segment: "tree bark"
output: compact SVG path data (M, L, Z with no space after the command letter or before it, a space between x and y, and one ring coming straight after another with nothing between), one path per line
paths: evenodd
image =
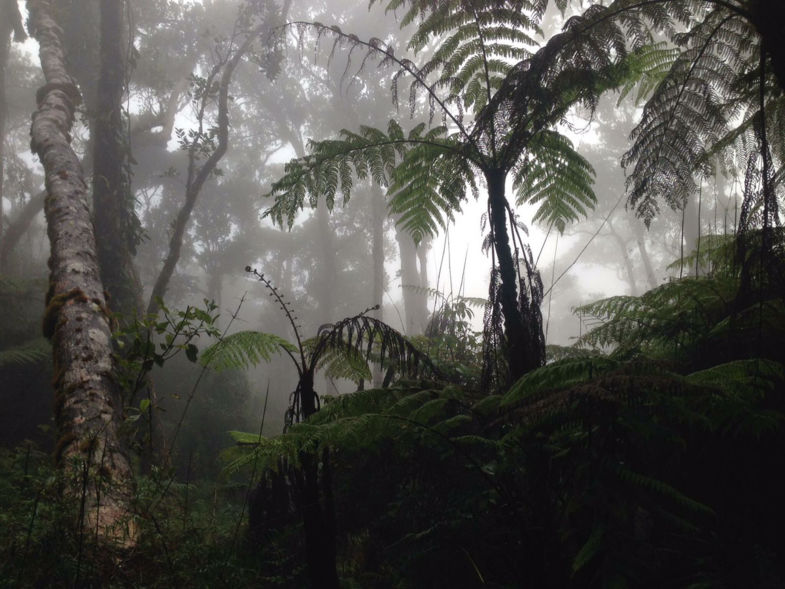
M317 231L316 237L319 250L318 266L315 273L313 286L318 309L320 323L333 322L336 318L335 286L338 276L338 270L335 232L330 223L330 213L324 198L319 198L315 212Z
M657 278L653 269L653 266L645 244L645 240L643 234L644 228L642 224L638 223L636 238L639 251L644 265L649 289L655 288L658 284Z
M372 253L373 282L372 289L373 305L378 308L370 313L375 319L383 320L383 301L385 277L385 263L384 240L386 209L385 193L379 186L373 185L370 189L370 194L372 213ZM383 385L384 375L381 365L374 364L372 368L372 384L373 388L379 388Z
M136 534L129 516L129 500L133 487L132 471L118 434L122 406L116 381L109 318L98 266L94 234L87 203L87 189L80 163L70 145L70 134L76 105L80 100L79 90L66 71L61 37L62 30L51 16L50 0L31 0L29 4L33 34L39 43L39 54L46 84L37 91L38 109L33 115L31 146L43 163L47 193L45 208L50 246L50 285L44 322L44 334L52 340L54 360L55 420L60 434L55 453L56 461L66 475L66 493L82 499L85 507L82 525L102 543L125 546L134 544Z
M780 0L752 0L750 13L752 22L761 36L762 44L771 61L773 71L781 89L785 91L785 45L782 41L782 27L785 20L785 4Z
M123 26L123 0L100 0L100 72L97 84L96 100L97 106L93 123L93 205L97 252L102 282L109 295L109 307L119 315L120 325L132 323L142 310L141 283L133 261L138 233L134 225L135 216L127 171L128 163L127 133L123 125L122 102L125 86L125 52Z

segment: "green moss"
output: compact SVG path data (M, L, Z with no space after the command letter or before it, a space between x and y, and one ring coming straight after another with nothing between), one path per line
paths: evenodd
M55 333L61 308L70 301L74 300L78 302L85 303L89 300L82 290L78 288L74 288L67 292L52 296L47 295L48 302L42 322L43 335L50 340ZM50 293L53 289L51 284L50 286Z

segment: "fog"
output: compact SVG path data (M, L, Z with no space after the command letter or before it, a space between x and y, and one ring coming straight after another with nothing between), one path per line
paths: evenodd
M389 208L391 193L367 179L356 179L350 195L340 187L330 202L313 193L275 223L270 214L272 186L283 177L288 160L308 156L312 142L335 138L344 129L355 132L365 126L385 129L392 118L406 131L423 122L426 129L445 123L454 132L456 124L433 108L424 89L412 90L397 64L353 41L368 40L394 48L396 57L423 64L439 45L431 40L414 55L405 48L414 27L399 28L401 14L349 2L273 4L254 17L264 40L250 44L226 76L244 18L236 2L169 3L160 14L140 12L133 17L135 34L124 104L125 123L130 131L128 169L137 224L127 238L134 242L133 264L141 282L140 305L155 312L159 296L170 310L204 306L203 300L215 301L219 331L259 330L293 339L292 327L258 279L244 270L248 266L266 275L290 303L303 339L316 335L317 328L380 304L377 316L408 337L424 333L430 315L446 302L487 298L492 257L483 244L488 235L488 210L481 181L477 199L471 192L452 210L434 211L433 235L418 233L418 247ZM667 267L693 248L699 235L733 230L737 206L734 185L719 172L706 182L700 219L694 206L681 211L664 207L648 229L626 204L625 177L620 161L641 111L632 95L619 102L619 91L604 95L595 109L573 108L556 127L594 167L596 204L560 231L551 223L533 220L540 204L518 204L515 210L543 282L542 318L547 345L572 346L592 319L575 315L573 308L604 297L640 293L686 271ZM7 73L6 165L2 205L5 227L19 221L23 239L8 246L4 274L32 279L44 276L47 247L41 214L29 221L25 215L42 187L40 169L25 147L30 104L25 94L38 84L35 41L12 45ZM259 419L266 396L269 402L267 431L278 430L298 375L284 355L256 367L237 379L240 407L230 408L216 431L249 427ZM87 9L66 38L72 69L85 97L74 134L74 145L88 171L91 165L89 126L95 88L95 57L77 41L98 15ZM166 366L152 375L167 411L176 414L179 401L190 397L207 399L220 393L203 384L200 372ZM219 147L219 85L227 84L227 149L195 190L195 173ZM354 391L356 382L321 378L318 389L328 393ZM567 19L552 6L544 20L546 36L557 32ZM469 322L473 331L482 331L483 309L475 304ZM182 249L173 259L172 231L180 224ZM334 31L311 25L282 26L284 22L314 22L340 26ZM167 259L173 262L170 276L153 296ZM472 114L452 103L446 109L470 120Z
M785 443L785 239L782 199L785 153L785 51L780 40L785 4L759 1L370 0L0 0L0 580L13 587L520 587L771 587L784 585L782 448Z

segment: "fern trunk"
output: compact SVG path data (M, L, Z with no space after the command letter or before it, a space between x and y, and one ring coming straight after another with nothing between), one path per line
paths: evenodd
M334 517L334 508L331 500L329 456L325 451L323 465L325 492L325 503L324 508L320 500L318 455L310 452L303 452L300 457L302 469L302 475L300 479L300 508L302 513L305 537L308 574L312 589L338 589L340 585L337 573Z
M782 41L782 32L785 21L785 4L780 0L753 0L752 21L761 36L764 51L768 54L774 74L781 89L785 91L785 45Z
M540 364L539 358L535 358L527 341L527 331L519 303L519 270L513 256L507 224L508 204L505 193L506 174L500 170L492 170L485 173L490 210L489 216L494 246L498 262L501 283L500 294L502 311L504 318L504 329L508 367L511 380L516 380ZM542 326L530 326L536 330Z

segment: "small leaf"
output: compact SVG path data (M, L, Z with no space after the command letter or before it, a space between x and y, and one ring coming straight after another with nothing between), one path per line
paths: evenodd
M198 348L193 344L189 343L185 349L186 356L190 362L197 362L198 352Z

